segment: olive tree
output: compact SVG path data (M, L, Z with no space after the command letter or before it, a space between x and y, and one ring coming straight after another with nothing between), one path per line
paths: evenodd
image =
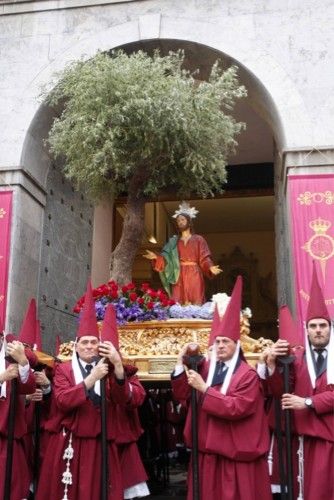
M73 63L57 76L57 82L51 91L44 95L50 105L61 107L62 112L54 121L47 140L54 156L63 158L65 175L96 202L122 194L127 196L127 209L121 238L111 257L111 278L121 284L130 281L133 262L141 242L144 228L144 203L166 188L171 188L183 198L193 195L208 197L222 191L226 178L226 165L228 157L237 147L236 136L244 127L244 123L238 123L231 115L236 100L246 95L246 89L238 83L237 68L233 66L224 71L218 62L214 64L207 81L198 81L195 74L183 68L184 56L182 51L163 56L156 52L151 56L141 51L128 55L121 51L109 53L99 53L88 61L81 60Z

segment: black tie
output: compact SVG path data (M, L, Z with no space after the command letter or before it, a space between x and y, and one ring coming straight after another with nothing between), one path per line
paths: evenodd
M325 358L323 354L324 350L325 349L315 349L315 351L317 354L317 358L315 366L316 368L316 375L317 377L322 373L323 365L324 367Z
M85 368L86 372L87 372L87 376L90 375L91 372L93 368L93 365L89 364L87 364Z
M212 381L211 386L220 385L223 383L227 372L227 368L224 362L220 361L218 361L216 365L216 366L214 374Z
M95 392L93 387L87 391L89 399L91 400L94 405L95 406L99 406L100 404L101 397L97 394ZM86 376L90 375L91 372L93 368L93 365L89 364L87 364L85 368L86 374Z

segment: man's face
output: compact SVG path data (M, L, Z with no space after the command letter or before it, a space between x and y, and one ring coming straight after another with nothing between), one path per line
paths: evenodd
M329 342L330 338L330 327L329 323L326 319L322 318L315 318L308 321L307 326L307 331L310 343L316 348L323 348L327 346Z
M82 337L77 341L76 346L76 351L78 355L81 360L87 363L91 363L94 357L98 355L98 351L99 341L95 336L91 336L87 335Z
M184 216L182 215L178 215L176 219L177 228L181 231L183 231L189 228L190 226L188 219Z
M237 344L232 340L227 337L219 336L217 336L215 340L216 349L217 355L217 359L224 362L230 360L233 356L234 353L236 349Z

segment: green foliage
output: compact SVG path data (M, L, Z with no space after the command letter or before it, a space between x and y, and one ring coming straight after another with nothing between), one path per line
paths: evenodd
M52 105L65 105L61 116L55 120L49 135L50 147L55 156L65 156L65 174L95 199L108 195L127 192L132 178L143 174L143 182L138 185L138 195L153 196L166 186L174 186L180 197L195 193L203 197L222 191L222 186L226 180L225 168L228 156L237 147L235 136L244 128L244 124L236 122L230 114L236 100L246 95L246 89L238 84L236 66L222 71L217 63L213 66L209 80L205 82L197 82L193 75L182 68L184 56L182 51L163 57L157 52L151 57L142 51L129 55L119 50L111 54L99 53L91 60L75 62L62 73L58 82L46 99Z

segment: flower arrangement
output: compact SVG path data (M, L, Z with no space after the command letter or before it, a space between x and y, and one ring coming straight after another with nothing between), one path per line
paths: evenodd
M100 285L92 291L95 302L96 319L101 322L104 318L106 308L109 303L113 304L116 310L117 324L122 325L128 322L139 322L155 320L180 319L199 319L212 320L215 304L217 304L220 314L223 315L230 299L230 297L224 293L214 294L211 300L202 305L181 305L172 300L168 296L162 289L154 290L149 283L143 283L139 286L132 282L122 286L118 285L115 281L111 280L108 283ZM72 310L76 313L80 313L84 303L84 295L77 302ZM242 316L251 317L251 310L247 308L241 312Z
M214 306L212 302L207 302L202 305L181 305L177 303L170 307L168 313L170 318L187 319L195 318L200 319L204 319L208 320L212 319L213 315Z
M138 322L154 320L165 320L169 317L168 313L169 307L176 303L169 298L165 292L161 289L156 290L152 289L149 283L143 283L138 287L133 283L129 283L125 285L121 286L112 280L107 283L99 286L93 290L93 295L95 302L95 307L97 320L100 321L104 319L106 306L111 303L115 306L117 321L119 325L129 322ZM79 314L84 304L84 295L75 304L73 311Z

